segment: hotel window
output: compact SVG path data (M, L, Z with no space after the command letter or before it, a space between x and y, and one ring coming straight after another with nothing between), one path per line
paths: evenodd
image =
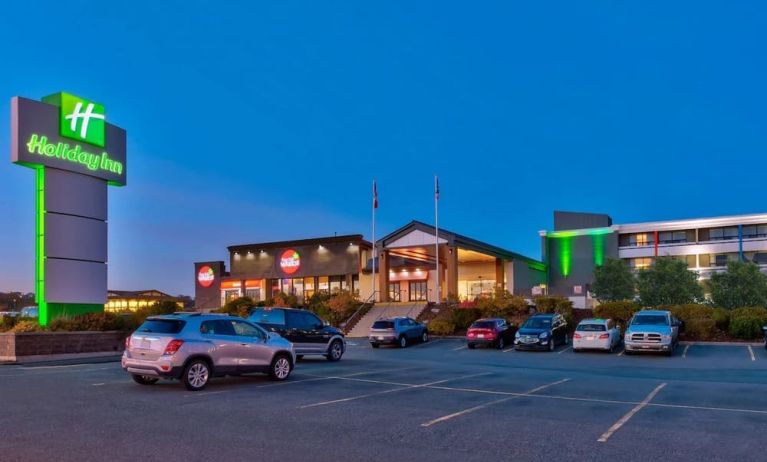
M629 236L629 246L646 246L654 244L653 235L648 233L639 233L637 234L633 234Z
M727 227L725 228L713 228L709 230L709 240L731 240L738 239L738 227Z
M713 254L709 256L710 260L710 267L722 267L726 266L729 261L735 261L739 260L739 253L723 253L721 254Z
M743 227L743 238L760 238L767 237L767 225L751 225Z
M634 258L629 260L629 265L631 269L639 270L649 268L652 264L653 259L649 257L642 258Z
M673 258L684 262L687 264L688 268L695 268L697 264L696 259L696 255L682 255L678 256L673 256Z
M686 231L665 231L659 233L659 243L664 244L678 243L682 243L687 242L687 235Z

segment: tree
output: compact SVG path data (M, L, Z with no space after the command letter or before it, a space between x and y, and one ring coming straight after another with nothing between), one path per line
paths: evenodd
M640 271L638 275L637 286L641 302L644 306L678 305L693 303L703 300L703 290L697 279L697 273L688 270L687 262L669 257L660 257L655 260L654 265L647 269Z
M483 316L490 317L501 317L509 319L515 316L523 315L528 312L528 306L526 300L522 297L514 295L505 290L497 289L492 296L480 298L477 302L477 308L482 311Z
M602 303L606 302L630 300L634 298L636 286L636 278L628 266L623 260L608 258L603 265L595 268L594 273L594 282L591 287L594 296Z
M712 302L719 307L731 309L743 307L762 307L767 306L767 276L760 272L759 268L756 264L749 262L740 262L736 261L728 263L726 272L713 274L709 282Z
M254 303L252 299L248 297L242 297L233 299L228 302L222 307L215 311L222 313L225 313L236 316L247 318L249 314L250 310L254 305Z

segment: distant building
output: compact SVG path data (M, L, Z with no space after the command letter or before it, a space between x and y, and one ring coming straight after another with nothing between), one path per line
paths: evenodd
M105 307L105 311L110 312L133 311L156 304L155 303L169 301L174 302L178 305L179 309L183 309L187 300L182 297L175 297L160 291L151 289L153 290L133 291L122 291L112 290L108 291L108 301Z

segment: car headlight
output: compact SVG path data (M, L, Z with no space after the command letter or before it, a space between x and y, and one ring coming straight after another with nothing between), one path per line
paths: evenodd
M518 338L520 337L520 333L517 331L515 334L515 338L519 339Z
M543 333L539 334L539 338L544 339L548 337L549 335L549 333L547 332L541 332Z

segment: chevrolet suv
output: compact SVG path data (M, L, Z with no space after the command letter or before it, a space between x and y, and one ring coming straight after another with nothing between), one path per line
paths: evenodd
M179 379L189 391L203 390L212 376L237 375L256 372L267 373L274 380L281 381L287 379L293 368L296 359L292 344L278 335L269 333L260 327L235 316L192 313L175 314L149 317L126 341L126 347L121 361L123 369L132 375L134 381L143 385L155 384L160 378Z
M343 332L317 317L313 312L307 310L290 308L259 307L252 310L248 320L257 324L266 330L277 333L294 344L295 350L298 359L302 359L304 355L320 355L325 357L330 361L339 361L345 352L346 344Z
M673 351L678 343L678 335L683 323L673 317L669 311L657 310L644 310L636 313L631 320L624 335L625 354L629 355L635 352L646 351L662 352L669 356L673 355Z

